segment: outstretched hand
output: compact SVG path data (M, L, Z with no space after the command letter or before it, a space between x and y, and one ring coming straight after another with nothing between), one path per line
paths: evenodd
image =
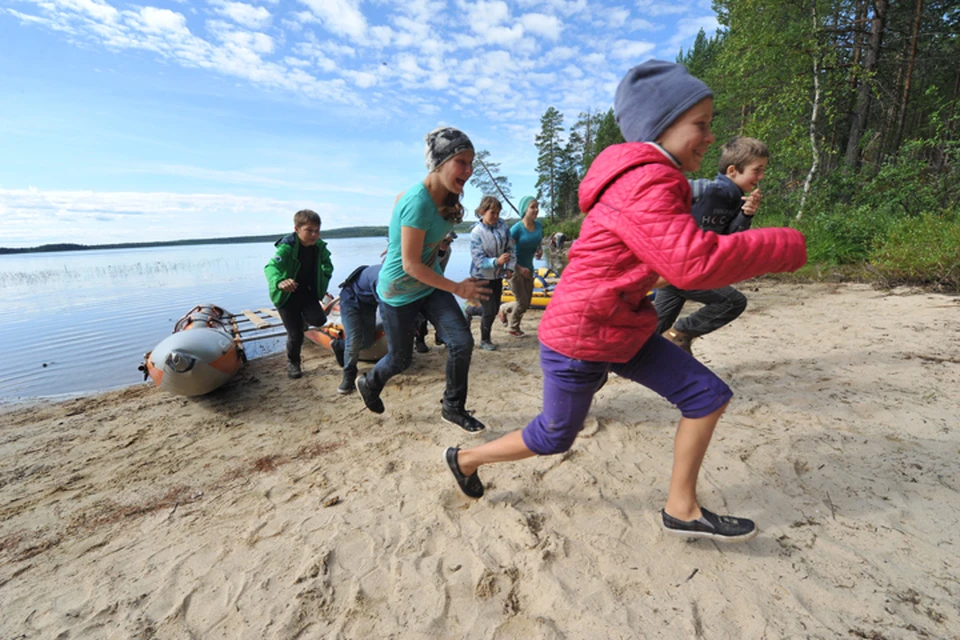
M487 300L492 293L487 280L483 280L472 278L468 278L458 283L453 293L459 297L468 300Z

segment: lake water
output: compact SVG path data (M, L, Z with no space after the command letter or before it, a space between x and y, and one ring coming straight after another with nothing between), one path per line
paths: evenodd
M199 303L213 303L233 313L271 306L262 268L275 252L272 242L4 255L0 259L0 404L37 397L81 394L131 385L143 381L138 368L145 353L172 332L175 321ZM357 265L377 263L387 241L383 237L327 240L335 268L331 292ZM446 275L457 281L467 277L469 270L469 236L463 233L455 242ZM249 359L282 350L283 338L250 342L245 350Z

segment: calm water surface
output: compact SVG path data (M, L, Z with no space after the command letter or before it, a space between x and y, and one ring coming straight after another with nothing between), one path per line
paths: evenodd
M233 313L271 306L262 268L276 251L272 243L227 244L10 255L0 256L0 404L37 397L81 394L136 384L144 379L137 369L145 353L172 332L174 323L197 304L213 303ZM336 285L358 265L376 263L386 244L385 237L327 240L335 268L330 292L336 295ZM469 270L469 236L464 234L455 241L447 275L456 281L467 277ZM281 350L283 338L252 342L245 348L250 359Z

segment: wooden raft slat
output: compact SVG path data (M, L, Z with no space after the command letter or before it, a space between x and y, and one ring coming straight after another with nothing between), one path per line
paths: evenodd
M274 309L260 308L259 312L273 317L277 319L281 319L280 314Z
M249 310L243 310L242 313L257 329L261 329L269 327L269 323L257 315L253 312Z

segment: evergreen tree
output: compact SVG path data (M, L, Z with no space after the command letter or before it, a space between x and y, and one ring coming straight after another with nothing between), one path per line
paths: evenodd
M723 32L719 32L712 38L707 38L702 28L697 35L693 47L685 53L681 50L677 57L676 62L683 64L692 75L698 78L703 78L716 59L721 49L723 41Z
M579 212L578 191L581 178L580 171L584 147L584 140L574 127L570 133L566 144L560 154L558 160L557 200L553 210L554 215L562 219L574 216Z
M563 149L561 137L563 130L563 115L552 106L547 109L541 118L541 132L536 136L535 141L538 152L538 161L536 169L538 174L538 179L536 183L538 201L542 209L548 211L551 219L553 219L559 194L559 184L561 172L561 156Z
M613 108L609 108L607 112L600 117L598 122L596 138L594 146L595 157L607 147L615 144L619 144L625 141L615 118Z
M471 186L480 190L483 195L490 195L500 198L511 198L511 186L508 178L500 174L500 163L491 161L489 151L484 149L477 151L473 164L473 174L469 182ZM503 202L504 209L508 206L506 202ZM483 164L489 171L485 170Z
M598 152L596 146L597 129L603 117L601 113L590 110L586 112L581 112L576 123L571 129L571 135L576 134L579 138L577 153L580 158L577 170L581 178L586 172Z

